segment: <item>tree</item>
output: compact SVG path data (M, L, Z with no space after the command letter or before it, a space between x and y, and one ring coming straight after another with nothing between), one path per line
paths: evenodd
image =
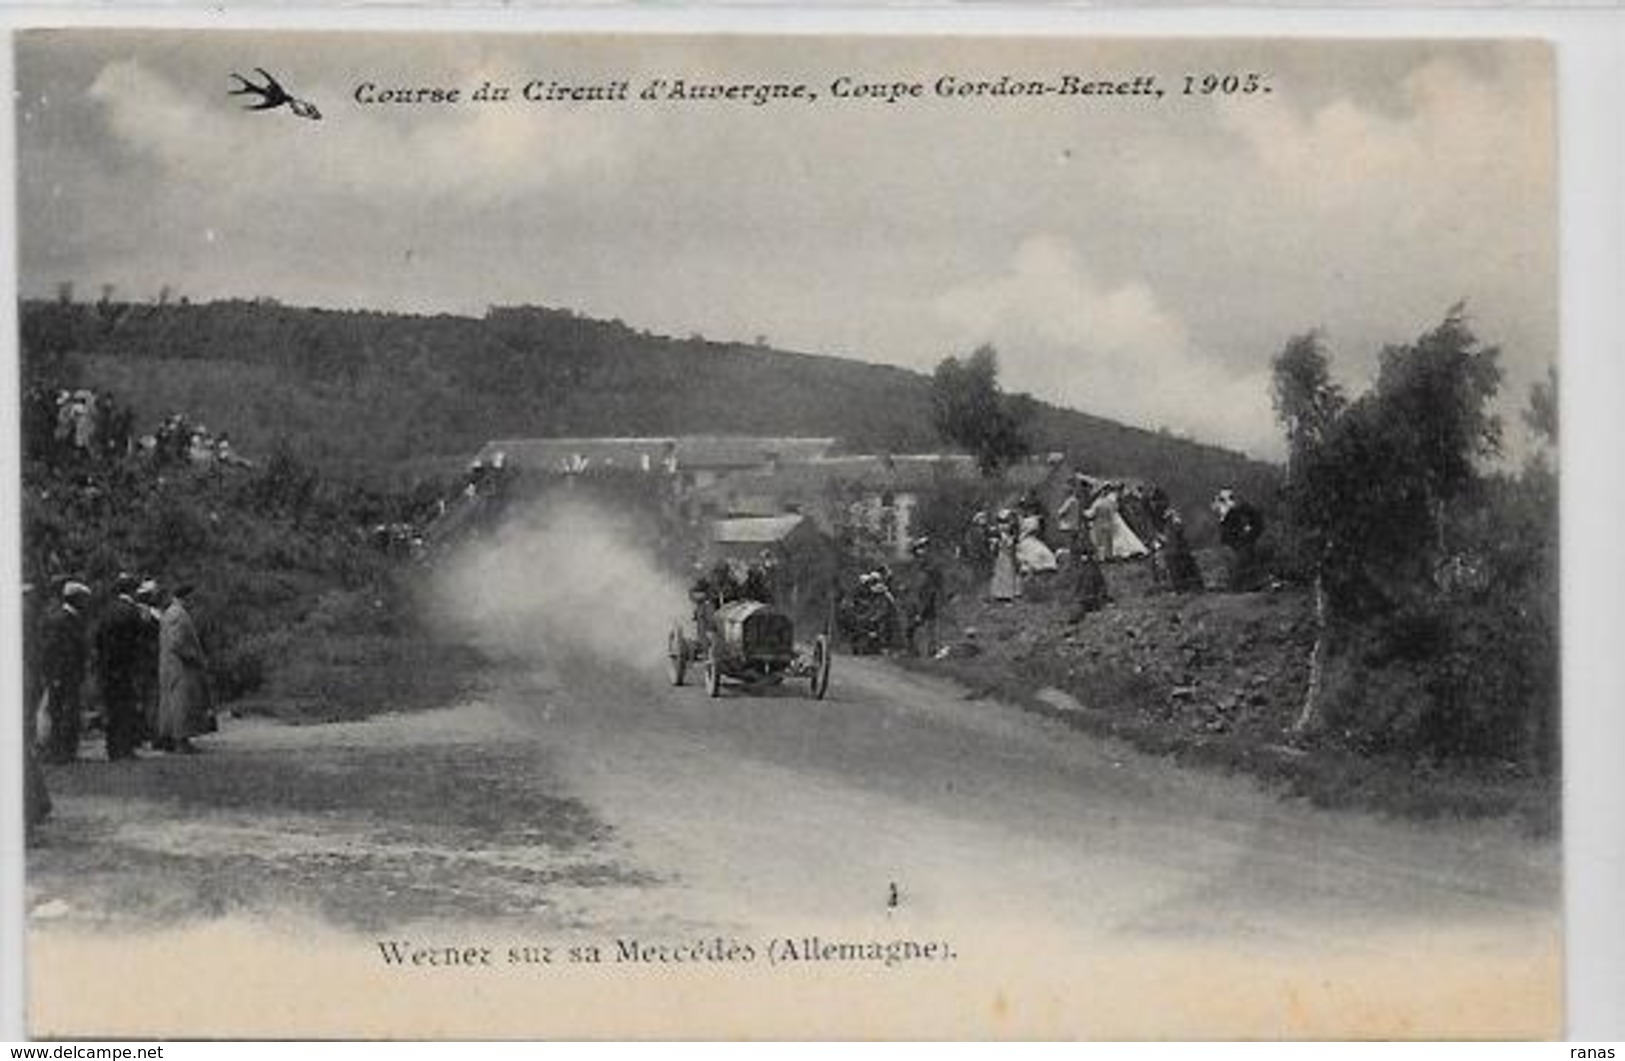
M951 356L940 362L933 375L932 392L933 423L941 438L973 453L983 474L988 476L1030 452L1031 446L1025 431L1035 405L1026 395L1007 396L999 389L997 352L991 345L982 345L964 360Z
M1443 530L1443 507L1472 486L1478 475L1480 462L1500 452L1501 422L1489 409L1500 385L1499 348L1481 346L1467 325L1463 305L1453 305L1444 322L1410 346L1390 347L1383 350L1374 394L1383 430L1393 434L1409 457L1409 469L1435 507L1435 530Z
M1534 433L1540 442L1549 446L1556 446L1559 435L1559 412L1557 367L1553 365L1548 368L1546 379L1533 384L1530 392L1529 403L1522 415L1526 424Z
M1467 325L1461 305L1452 308L1442 323L1412 344L1384 348L1375 387L1322 424L1317 440L1304 440L1301 471L1291 499L1294 520L1315 556L1319 556L1334 606L1348 614L1384 607L1400 595L1425 584L1447 552L1448 507L1480 486L1480 462L1499 451L1500 423L1489 409L1500 382L1497 348L1481 346Z
M1288 447L1288 482L1307 453L1320 443L1346 405L1341 389L1330 378L1329 363L1321 334L1316 330L1291 338L1272 362L1272 398L1277 417L1286 432Z
M1327 437L1346 405L1342 392L1330 376L1329 361L1320 332L1314 330L1291 338L1272 362L1272 399L1276 414L1285 431L1288 443L1287 480L1289 496L1298 489L1296 474ZM1298 506L1288 504L1289 541L1295 545L1309 544L1315 572L1314 594L1317 635L1311 653L1305 697L1293 730L1303 732L1317 723L1322 692L1328 641L1327 617L1328 605L1322 557L1314 552L1325 547L1324 536L1307 536L1297 531Z
M1355 748L1448 758L1520 759L1532 771L1549 771L1556 762L1557 642L1556 476L1540 461L1514 478L1487 462L1500 450L1501 424L1490 410L1501 380L1497 350L1477 341L1459 305L1413 343L1384 348L1373 388L1350 403L1334 405L1325 421L1304 431L1323 373L1312 344L1295 339L1277 360L1277 408L1302 465L1289 493L1294 529L1316 560L1317 602L1323 610L1298 730L1318 729L1322 713L1331 729ZM1555 431L1555 380L1550 377L1532 392L1526 418L1543 436Z

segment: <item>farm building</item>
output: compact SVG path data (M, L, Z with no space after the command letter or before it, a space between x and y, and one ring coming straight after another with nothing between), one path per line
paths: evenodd
M777 603L795 615L822 614L831 605L830 591L837 569L831 543L808 518L797 514L724 518L711 521L707 560L755 564L769 553L774 560L773 590Z
M914 515L925 493L947 483L972 483L982 479L975 460L970 456L955 454L834 456L744 471L719 479L694 496L701 510L719 516L763 516L790 513L809 515L827 534L839 526L861 526L878 536L885 551L898 558L905 557L916 531ZM1022 463L1005 470L1000 483L1014 494L1032 488L1046 498L1054 492L1058 504L1067 466L1059 456Z
M631 437L534 438L494 440L486 443L474 460L501 463L516 471L570 476L611 471L658 472L677 476L685 487L705 488L724 476L750 469L771 468L783 462L807 461L824 457L836 445L834 438L750 436L687 436Z

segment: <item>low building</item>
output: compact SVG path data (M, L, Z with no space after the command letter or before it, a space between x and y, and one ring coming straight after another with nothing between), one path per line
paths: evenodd
M704 488L727 476L751 469L770 469L783 463L823 459L836 444L834 438L711 435L502 439L488 442L474 459L487 465L502 464L514 471L569 476L615 471L661 473L676 476L683 487Z
M708 562L725 561L755 565L769 554L774 562L768 580L773 601L799 619L827 613L833 602L832 588L837 566L829 541L807 517L797 514L733 517L712 520L709 525Z
M963 455L921 454L917 455L865 455L828 457L742 472L722 479L695 495L701 510L719 516L764 516L787 513L805 514L828 534L840 527L863 527L875 534L883 550L897 557L906 556L914 533L914 513L925 490L948 481L974 481L979 475L974 459Z
M723 518L711 521L709 537L714 558L726 560L755 561L766 551L785 555L799 549L822 548L823 539L810 520L798 513L774 516L752 516Z

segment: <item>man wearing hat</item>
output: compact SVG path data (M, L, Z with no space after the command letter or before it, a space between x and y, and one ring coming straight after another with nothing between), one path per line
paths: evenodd
M1257 546L1264 529L1264 519L1259 509L1239 496L1234 490L1226 488L1217 493L1211 507L1219 521L1221 543L1231 551L1232 556L1228 582L1232 591L1250 591L1258 588L1263 579L1263 570Z
M140 609L143 622L140 655L140 667L137 677L137 699L141 721L142 740L153 741L158 731L159 647L159 634L164 601L162 589L156 580L147 578L138 585L134 597Z
M160 626L159 673L160 691L159 723L155 743L163 749L188 754L197 750L191 743L191 736L214 731L213 706L207 675L207 659L187 607L193 588L190 584L181 584L174 589L171 602L162 615Z
M140 732L139 697L144 631L142 609L133 596L139 582L133 575L121 574L114 582L115 598L100 622L96 635L98 674L104 709L104 726L107 756L110 761L134 758Z
M90 588L82 582L70 580L62 586L60 604L45 617L42 632L42 661L50 724L45 750L45 761L56 764L72 762L77 758L81 721L81 689L85 676L88 655L85 612L92 594Z
M1092 499L1093 491L1092 481L1083 473L1079 472L1072 475L1071 486L1066 497L1056 511L1055 523L1065 542L1070 555L1075 558L1082 550L1090 549L1088 522L1082 514Z

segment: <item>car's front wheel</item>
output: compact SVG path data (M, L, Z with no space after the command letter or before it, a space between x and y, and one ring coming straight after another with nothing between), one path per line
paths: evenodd
M714 651L706 655L703 666L703 673L705 688L708 695L714 698L719 696L721 691L721 670Z
M689 657L689 648L687 639L679 627L674 626L668 635L668 675L672 686L680 686L684 684Z

